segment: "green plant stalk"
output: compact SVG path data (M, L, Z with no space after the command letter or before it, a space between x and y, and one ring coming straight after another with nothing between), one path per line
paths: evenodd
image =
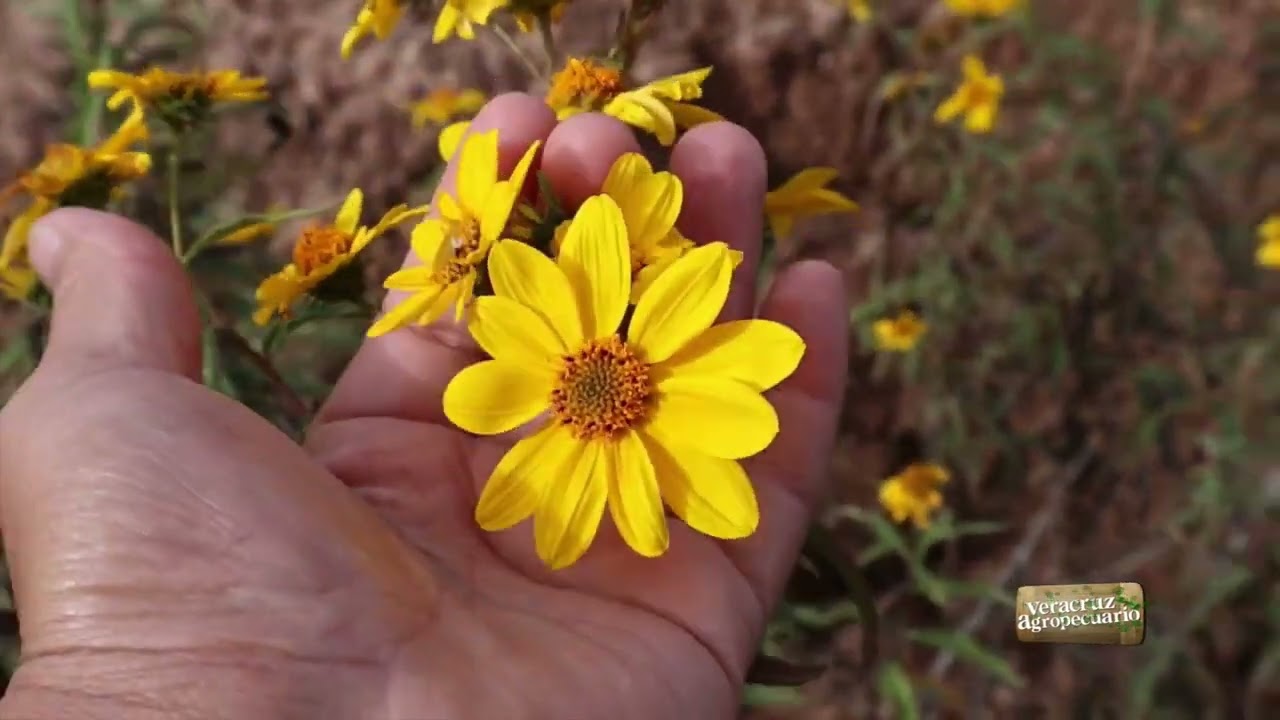
M526 68L534 79L546 79L545 73L537 65L519 46L511 35L502 28L496 24L490 24L489 26L494 34L503 42L514 55Z
M556 68L559 56L559 51L552 30L552 23L549 11L542 11L537 18L537 24L545 55L547 68L546 74L549 78Z
M180 136L175 137L167 158L167 196L169 208L169 219L172 249L176 257L183 259L185 255L181 224L180 203L180 170L182 143Z

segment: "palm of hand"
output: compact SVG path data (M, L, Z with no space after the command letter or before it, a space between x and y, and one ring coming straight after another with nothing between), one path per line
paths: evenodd
M243 407L199 386L195 330L178 328L166 347L129 347L129 363L102 353L75 353L89 342L65 329L86 280L71 281L74 263L65 262L52 284L58 301L49 353L40 369L0 416L0 505L23 625L24 663L2 708L18 717L49 693L130 701L169 697L197 717L402 718L730 717L760 630L800 543L812 478L828 450L835 414L819 394L838 387L842 368L819 368L771 396L783 419L782 436L750 469L764 514L758 535L729 545L706 538L673 521L671 550L657 561L634 556L607 522L589 555L568 571L548 572L534 554L527 525L499 534L482 533L471 518L478 490L509 443L472 437L448 427L438 410L440 388L471 352L432 333L401 332L365 345L301 448ZM504 151L528 144L499 98L475 123L505 123ZM790 282L828 302L840 284L810 265L808 278ZM839 336L818 343L799 326L823 365L842 361L842 319ZM552 124L525 105L526 135L547 134ZM140 328L158 313L191 315L190 308L133 308ZM155 245L116 243L114 253L155 256ZM139 717L167 716L157 700L133 706ZM591 143L604 170L619 152L603 153ZM155 278L157 260L132 258ZM553 135L543 169L557 160Z

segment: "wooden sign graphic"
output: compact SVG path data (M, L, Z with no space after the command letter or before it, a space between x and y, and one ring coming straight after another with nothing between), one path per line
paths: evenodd
M1143 588L1138 583L1089 583L1091 584L1027 586L1020 587L1016 597L1015 624L1018 640L1025 642L1138 645L1144 641L1146 614Z

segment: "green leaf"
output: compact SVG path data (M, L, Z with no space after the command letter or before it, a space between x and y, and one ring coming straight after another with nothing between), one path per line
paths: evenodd
M882 697L893 702L897 709L896 717L900 720L918 720L920 716L914 688L911 679L901 665L897 663L887 663L881 670L877 679L878 691Z
M884 545L904 556L909 554L908 546L905 538L896 526L879 513L854 506L845 506L835 509L832 513L832 517L851 520L863 525L871 531L875 538L876 542Z
M215 227L193 242L183 257L183 262L189 262L201 252L209 247L214 245L239 230L252 225L265 223L276 224L290 220L308 217L336 208L339 203L335 202L319 207L245 216Z
M804 694L796 687L747 684L744 689L742 702L744 706L751 708L780 707L800 705L804 700Z
M1007 661L977 643L971 635L951 631L923 630L908 630L908 638L918 643L952 653L957 659L983 669L998 679L1015 688L1021 687L1026 683Z

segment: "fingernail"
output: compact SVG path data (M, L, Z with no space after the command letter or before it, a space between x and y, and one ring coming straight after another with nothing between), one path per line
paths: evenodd
M28 254L31 264L43 280L47 283L54 277L62 263L67 247L67 235L60 222L56 211L36 221L31 228L28 237Z

